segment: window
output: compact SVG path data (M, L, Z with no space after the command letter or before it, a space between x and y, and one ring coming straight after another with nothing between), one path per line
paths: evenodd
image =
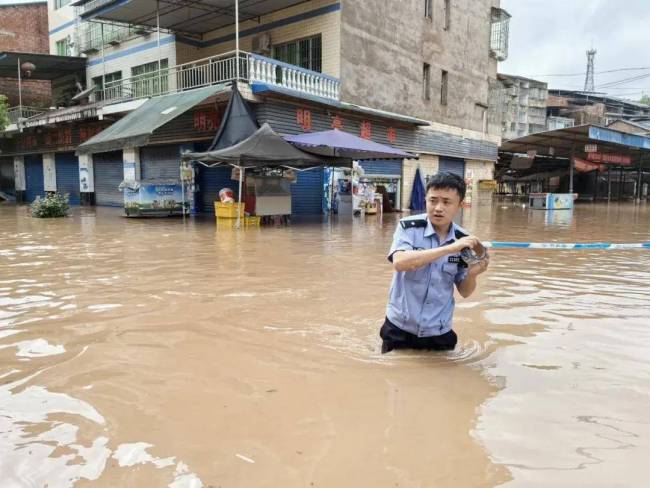
M59 9L67 5L72 1L70 0L55 0L54 2L55 10L58 9Z
M152 62L137 66L131 68L131 90L134 98L148 97L167 93L168 89L168 75L167 71L168 65L168 59L164 59L160 61L160 72L158 72L158 61Z
M96 87L95 92L97 101L105 99L114 99L121 98L122 90L122 86L121 81L122 77L121 70L116 72L108 73L105 76L105 83L106 91L103 93L104 87L102 82L103 78L102 76L92 78L92 84Z
M286 43L273 46L273 59L314 71L318 72L322 72L322 36L318 35L313 37L305 39L293 41Z
M441 92L440 101L441 105L447 105L448 97L448 72L443 70L441 74Z
M451 0L444 0L444 13L443 17L444 21L444 25L443 26L444 30L449 30L450 26L451 10Z
M430 78L431 68L429 64L425 63L423 65L423 96L424 100L430 100Z
M67 38L56 42L56 54L60 56L70 56L70 52L69 45Z
M508 56L508 48L509 26L510 14L504 10L499 8L491 8L490 53L499 61L504 61Z
M424 14L425 18L430 19L432 19L432 14L433 6L432 4L433 0L424 0Z

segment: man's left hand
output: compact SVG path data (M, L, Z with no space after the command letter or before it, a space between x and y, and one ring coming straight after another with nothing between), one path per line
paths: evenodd
M468 275L471 276L477 276L487 270L489 265L489 256L479 262L470 266L468 270Z

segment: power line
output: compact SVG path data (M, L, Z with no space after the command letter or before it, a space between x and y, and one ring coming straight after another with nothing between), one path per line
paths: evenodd
M637 80L645 79L650 77L650 72L649 74L639 75L634 77L626 78L599 85L598 86L599 89L615 87L621 85L634 81L639 81Z
M628 67L622 68L600 71L595 72L595 74L602 74L618 72L625 71L635 71L650 70L650 67ZM530 77L566 77L585 76L587 72L583 72L579 73L547 74L540 74L530 75Z

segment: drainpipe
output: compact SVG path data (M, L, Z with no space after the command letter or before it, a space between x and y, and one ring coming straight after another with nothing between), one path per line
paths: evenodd
M159 7L159 0L157 0L156 5L156 12L157 34L157 42L158 64L158 81L159 91L162 95L161 74L161 62L160 39L160 30Z
M572 144L570 158L570 164L569 162L570 169L569 174L570 178L569 183L569 193L572 194L574 193L574 162L575 144Z
M105 69L105 51L104 44L105 46L104 37L104 22L100 23L101 29L101 44L102 66L102 84L103 98L106 98L106 94Z
M17 125L20 127L20 120L22 117L22 87L21 74L20 59L18 56L17 61L18 82L19 94L19 112L17 121Z

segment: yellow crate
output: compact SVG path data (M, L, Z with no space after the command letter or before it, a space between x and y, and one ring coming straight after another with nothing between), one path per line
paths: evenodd
M225 203L214 201L215 214L218 220L219 218L232 219L237 219L237 212L239 212L243 219L245 212L245 203L242 203L241 206L237 203Z
M248 227L260 227L261 217L257 216L249 216L244 219L244 225Z
M217 228L228 229L235 229L237 224L237 219L235 218L217 218L216 222L217 224ZM241 222L242 227L244 224L244 220L242 217Z

